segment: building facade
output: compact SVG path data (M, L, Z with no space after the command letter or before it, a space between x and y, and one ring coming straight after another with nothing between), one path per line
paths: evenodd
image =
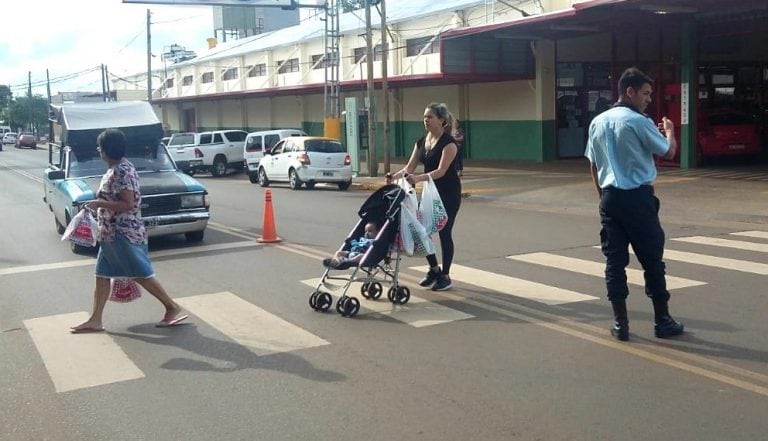
M378 12L373 9L375 106L382 101L380 59L387 56L391 130L386 144L392 156L405 156L423 131L422 116L425 105L433 101L445 102L463 123L466 134L465 156L475 159L545 161L582 156L590 120L617 99L616 82L623 69L638 66L656 79L653 101L647 112L655 119L668 115L679 127L682 150L677 162L683 167L695 167L700 158L697 136L700 119L716 108L729 107L751 115L762 134L766 132L765 102L768 97L768 47L763 29L768 22L768 0L743 1L736 6L729 0L657 0L652 3L634 0L545 1L391 0L387 1L388 51L383 54ZM295 26L217 46L194 60L169 67L170 86L153 94L153 103L162 120L173 131L237 128L253 130L276 128L301 128L314 135L323 133L325 62L324 24L310 18ZM342 99L357 96L363 108L367 79L363 11L342 14L339 67ZM113 87L140 89L143 73ZM383 115L377 111L377 123L382 125Z

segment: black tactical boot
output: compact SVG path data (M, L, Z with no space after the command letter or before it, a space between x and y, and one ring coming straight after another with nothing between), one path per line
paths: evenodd
M611 302L614 314L615 321L613 326L611 329L611 335L615 337L617 340L624 341L628 341L629 339L628 312L627 314L626 300L616 300Z
M676 336L682 334L684 331L684 324L676 321L669 315L668 306L668 300L652 299L655 313L655 322L654 329L656 338L666 338Z

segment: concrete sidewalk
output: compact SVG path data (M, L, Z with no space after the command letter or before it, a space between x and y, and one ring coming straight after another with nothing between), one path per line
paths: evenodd
M763 180L762 176L768 176L768 169L764 166L757 168L745 165L680 171L678 167L660 167L654 186L662 204L662 219L669 222L732 228L753 228L768 231L768 180ZM519 209L590 216L597 216L598 197L590 175L587 159L561 160L543 163L512 161L465 161L462 182L463 197L470 202L485 202ZM372 191L384 185L384 166L380 164L378 177L367 176L367 168L363 162L360 176L353 178L353 186L361 191ZM399 158L390 165L391 172L402 170L405 158Z

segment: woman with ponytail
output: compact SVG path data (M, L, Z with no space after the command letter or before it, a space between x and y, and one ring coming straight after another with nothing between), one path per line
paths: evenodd
M453 117L444 103L431 103L425 109L423 119L426 134L417 141L407 164L402 170L386 176L387 182L391 183L393 179L405 178L411 185L432 178L436 186L448 215L448 220L445 226L439 233L442 257L442 269L439 265L435 254L428 255L429 270L419 284L424 287L429 287L436 292L450 289L452 285L449 273L454 254L454 245L452 235L452 230L461 202L461 185L456 166L458 148L454 139L451 135ZM424 165L423 174L414 174L419 163Z

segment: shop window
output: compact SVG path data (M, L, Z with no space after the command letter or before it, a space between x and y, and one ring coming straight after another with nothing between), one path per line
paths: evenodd
M278 61L278 66L281 66L278 71L279 75L280 74L299 72L300 70L299 58L293 58L286 61L284 60Z
M186 75L188 76L184 76L182 80L182 86L188 86L192 84L193 82L193 76L191 75Z
M214 76L213 72L206 72L202 74L201 81L203 83L212 83L214 80Z
M165 86L166 88L170 88L174 87L174 78L167 78L165 82Z

